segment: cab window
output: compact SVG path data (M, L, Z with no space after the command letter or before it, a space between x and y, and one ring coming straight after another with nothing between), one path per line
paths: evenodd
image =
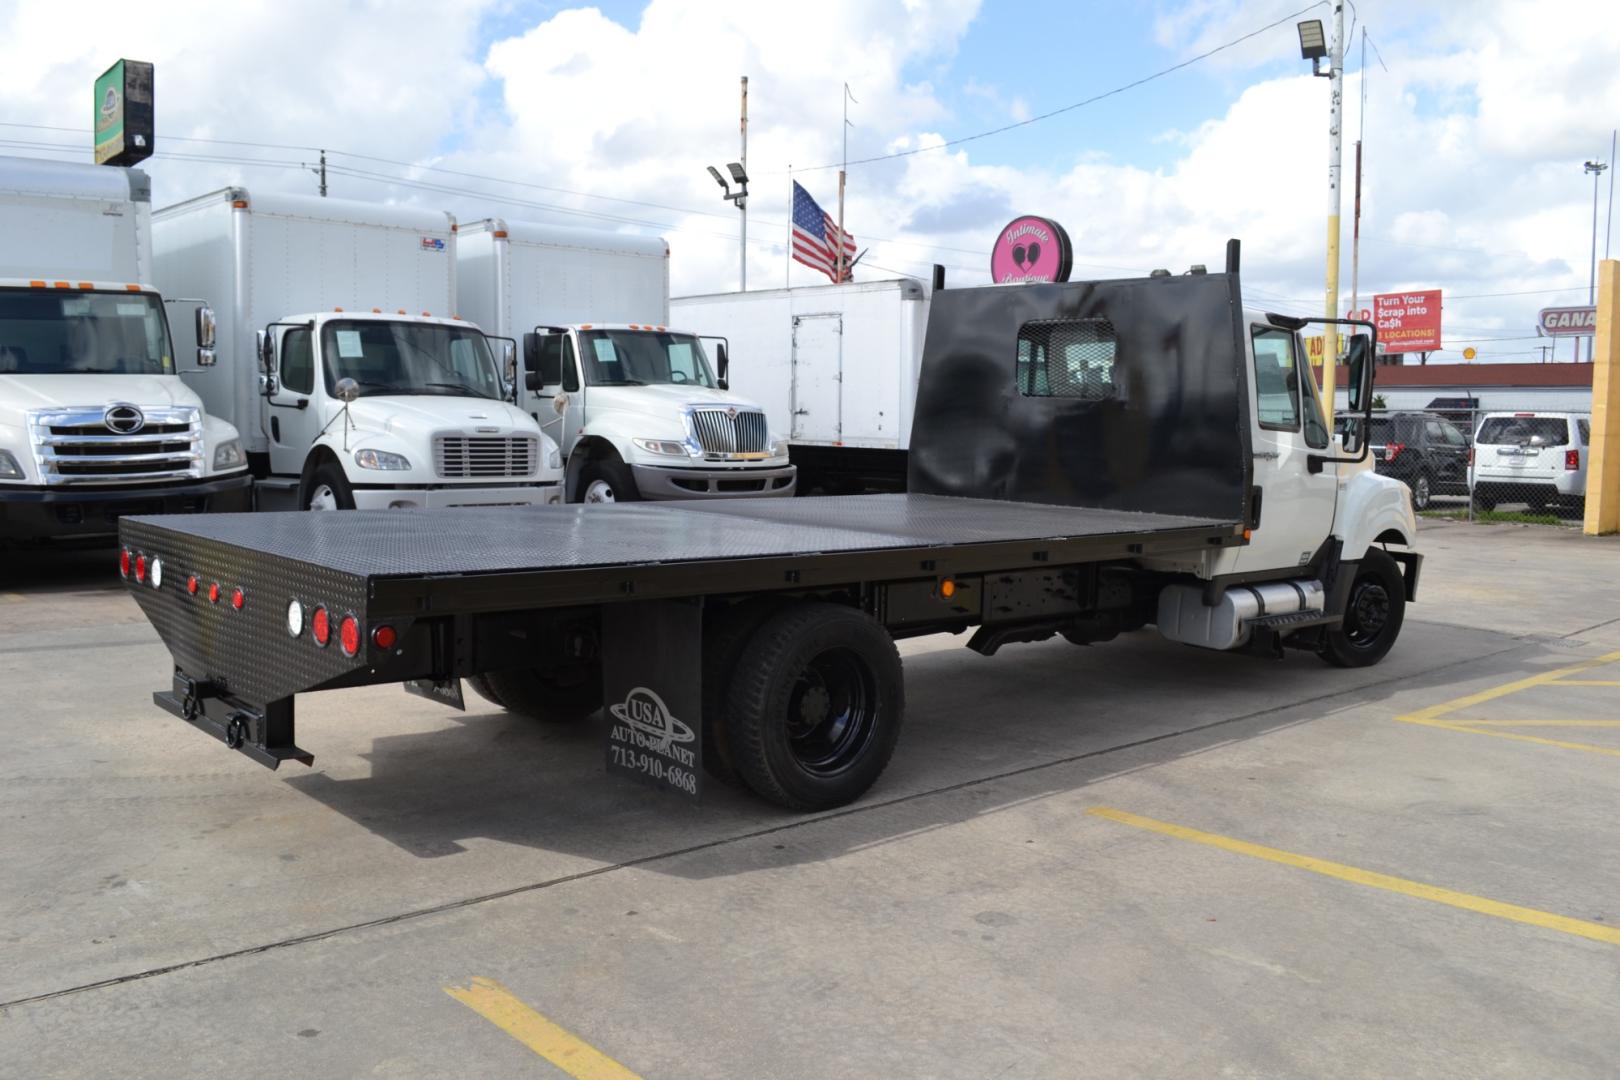
M1264 429L1300 431L1300 387L1293 346L1293 335L1285 330L1266 327L1257 327L1252 331L1258 423Z
M286 332L282 342L281 379L283 388L290 392L308 394L314 391L314 373L311 331L307 328L296 328Z

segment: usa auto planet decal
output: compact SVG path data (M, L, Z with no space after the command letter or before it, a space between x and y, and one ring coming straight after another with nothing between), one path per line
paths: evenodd
M697 793L697 756L691 745L697 740L694 729L673 715L659 695L651 689L637 686L628 693L624 702L610 706L608 711L614 721L609 734L610 763L617 768L634 773L656 784L667 785L688 794Z

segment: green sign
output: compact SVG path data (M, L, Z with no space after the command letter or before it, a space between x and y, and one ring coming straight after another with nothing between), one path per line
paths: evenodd
M94 83L94 158L97 164L132 165L150 156L153 149L153 64L120 59L99 77Z

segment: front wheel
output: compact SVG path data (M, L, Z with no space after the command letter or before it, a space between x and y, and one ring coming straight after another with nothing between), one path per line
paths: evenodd
M329 461L316 468L309 482L304 499L304 505L307 510L325 511L355 509L355 503L352 488L340 466Z
M867 791L885 768L897 742L903 710L903 679L898 651L885 629L862 612L832 604L806 602L782 610L761 624L739 659L728 690L724 729L730 746L731 763L745 783L759 796L790 809L816 811L846 805Z
M588 463L582 470L579 481L579 501L583 503L610 503L639 500L640 496L630 471L623 463L615 460L598 460Z
M1398 636L1404 619L1405 583L1397 563L1382 549L1371 549L1360 562L1348 598L1342 624L1326 633L1320 654L1325 661L1335 666L1349 668L1372 666L1388 653Z

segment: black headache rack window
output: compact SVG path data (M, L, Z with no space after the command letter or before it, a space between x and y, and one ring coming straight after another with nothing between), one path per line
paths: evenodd
M936 292L932 301L911 440L909 490L921 493L1196 516L1235 522L1246 520L1252 472L1242 308L1236 275L1211 274L1121 281L984 287Z

